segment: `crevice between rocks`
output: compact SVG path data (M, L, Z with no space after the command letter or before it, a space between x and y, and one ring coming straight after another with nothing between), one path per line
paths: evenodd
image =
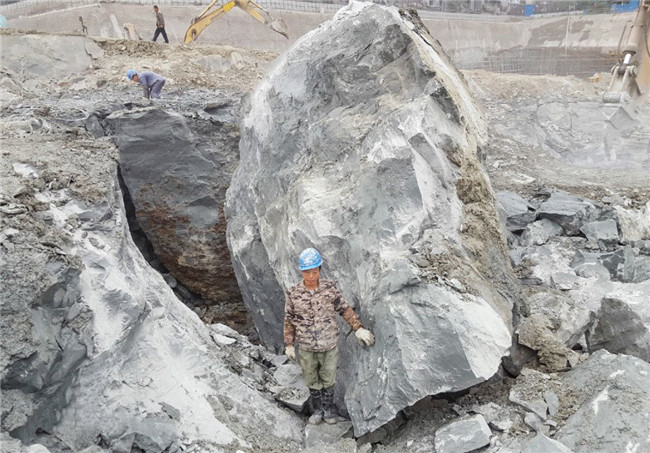
M141 226L136 215L136 209L129 190L123 178L121 168L118 163L117 170L118 180L124 203L130 234L136 246L148 264L162 275L165 281L179 300L198 315L206 323L220 322L226 324L245 335L252 341L258 341L259 339L254 329L250 327L250 322L243 326L214 314L210 309L212 305L198 294L191 291L177 280L175 276L166 268L159 258L152 243ZM228 312L238 307L228 307L224 311ZM249 317L247 312L245 317Z

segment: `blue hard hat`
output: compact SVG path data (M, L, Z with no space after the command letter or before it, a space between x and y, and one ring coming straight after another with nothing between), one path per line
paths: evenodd
M131 69L127 71L127 75L126 75L129 80L132 80L134 75L138 74L137 73L135 70Z
M323 261L321 255L316 249L312 248L307 248L300 253L299 260L299 270L303 271L319 267L321 266Z

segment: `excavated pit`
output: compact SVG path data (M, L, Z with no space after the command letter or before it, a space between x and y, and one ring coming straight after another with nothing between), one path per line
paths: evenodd
M235 143L232 94L244 95L258 82L275 55L218 47L185 47L1 31L3 47L21 51L5 54L0 81L2 156L0 254L3 280L9 287L2 305L2 451L22 451L18 436L26 443L41 442L54 453L88 447L142 451L218 450L223 444L213 435L226 425L241 439L237 451L298 451L323 439L317 428L303 430L304 420L269 402L292 375L285 360L217 325L207 329L181 305L149 262L162 261L138 223L121 232L119 200L134 217L137 205L128 198L138 192L109 188L118 185L114 162L122 158L112 145L115 123L155 116L154 126L133 131L132 137L157 138L151 131L163 119L188 130L184 122L202 123L198 130L182 134L197 154L208 152L217 143ZM599 97L608 80L591 83L572 77L508 75L471 71L463 72L473 98L483 112L490 133L480 160L498 197L501 227L508 241L511 262L523 289L515 323L522 329L505 367L512 374L463 391L427 396L397 412L394 419L358 439L359 450L377 453L428 452L445 436L442 426L462 417L483 416L491 431L492 443L485 451L523 451L533 442L554 439L577 451L618 451L649 449L647 421L637 415L648 410L648 312L643 303L650 297L650 186L647 180L647 104L638 106L639 124L625 128L615 153L603 145L604 125ZM124 68L143 66L169 76L163 99L152 105L141 102L138 89L123 79ZM415 261L424 276L459 292L466 281L453 278L454 262L423 253ZM329 448L338 453L358 451L354 439L333 440ZM469 203L479 193L461 184L460 190ZM560 205L545 205L561 189L577 199L559 194ZM194 437L181 437L179 427L193 426ZM474 252L480 252L480 232L473 231ZM225 306L224 321L242 306ZM530 416L532 407L542 415L543 426ZM208 145L191 135L212 136ZM94 319L117 323L92 327ZM116 291L109 286L117 281L127 282ZM559 216L556 207L575 209ZM62 268L71 268L71 274L55 275ZM110 349L119 332L122 344ZM130 246L129 231L140 249ZM80 271L85 285L76 284ZM602 410L593 414L596 402Z
M232 107L227 99L203 110L206 121L195 120L193 124L199 123L200 129L192 132L187 128L183 129L187 135L179 141L173 141L180 134L174 125L160 125L161 129L173 132L173 136L162 134L151 135L152 126L146 119L151 117L183 121L182 116L170 111L149 110L141 116L137 109L113 112L102 121L109 137L115 141L120 151L119 175L132 237L151 266L161 273L179 299L198 314L207 323L224 323L256 341L257 336L242 300L232 267L224 236L225 224L221 207L231 172L237 161L237 129L228 119L234 117L227 110ZM203 168L204 178L196 178L197 168ZM214 130L227 129L225 134L215 137ZM192 141L201 136L201 143L195 145ZM176 109L182 111L183 105L175 105ZM222 151L218 153L213 151L216 147ZM149 159L141 158L146 153ZM128 131L124 126L128 122ZM194 174L182 174L188 171Z

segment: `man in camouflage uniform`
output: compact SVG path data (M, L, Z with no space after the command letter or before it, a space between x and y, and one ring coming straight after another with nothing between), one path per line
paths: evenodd
M369 346L374 343L374 335L364 328L353 310L348 304L334 282L320 279L320 270L322 263L322 258L316 249L310 248L302 252L299 259L299 266L303 276L303 281L288 290L285 306L284 333L285 353L291 360L295 360L294 341L297 340L300 351L300 364L305 383L310 390L313 407L313 413L308 422L312 424L318 424L323 420L329 424L337 423L337 416L334 406L334 392L338 355L337 343L339 331L336 314L341 315L354 331L357 338L362 344Z

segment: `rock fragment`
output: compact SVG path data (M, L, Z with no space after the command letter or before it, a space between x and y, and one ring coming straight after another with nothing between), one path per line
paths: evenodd
M619 236L616 220L612 219L606 219L608 220L590 222L583 225L580 230L587 238L590 241L597 243L601 243L607 246L618 244Z
M550 390L546 390L543 395L548 407L548 412L551 417L554 417L557 413L560 405L559 400L557 394Z
M538 433L535 438L526 443L522 448L521 453L573 453L573 451L561 443L548 437L542 433Z
M562 227L546 218L540 220L527 225L522 234L520 240L520 244L523 246L539 246L544 244L552 237L560 235L563 231Z
M514 232L518 232L526 229L528 225L535 221L536 214L534 208L524 199L520 195L510 192L502 192L497 192L496 197L504 215L506 220L506 226L509 231Z
M524 319L520 325L518 331L518 342L538 352L539 361L550 371L557 371L566 368L568 358L572 352L568 348L557 339L551 330L552 324L548 319L538 314L534 314L529 317ZM541 413L531 408L530 409L544 417L546 409Z
M510 392L509 396L509 400L514 403L532 412L538 416L541 420L545 420L547 415L547 405L545 401L541 398L533 399L524 395L519 388L513 388Z
M595 210L595 206L591 203L564 192L554 192L549 199L540 206L538 213L540 219L546 218L561 226L567 235L577 235L584 224L589 221L589 217Z
M319 446L325 446L331 444L335 444L352 429L352 423L348 421L349 422L339 422L333 425L322 423L319 425L313 425L307 424L305 428L305 445L307 448L311 448Z
M634 284L622 286L606 295L602 300L601 306L596 315L597 320L593 331L588 340L590 351L605 349L613 353L629 354L650 362L650 303L650 282Z
M650 451L650 372L650 364L638 358L621 354L615 355L601 349L590 356L588 360L579 367L569 372L563 380L563 386L576 393L575 405L578 409L570 416L556 434L554 438L576 453L608 453L630 451Z
M491 433L490 429L482 415L477 415L457 420L456 420L438 429L435 436L435 449L436 453L464 453L473 451L489 444Z

